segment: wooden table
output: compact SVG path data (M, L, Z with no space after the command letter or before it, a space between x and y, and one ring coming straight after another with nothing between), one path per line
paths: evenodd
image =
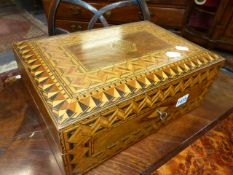
M233 78L228 75L221 73L218 77L208 93L202 105L193 111L173 121L161 129L157 132L117 155L86 174L91 175L110 175L128 174L132 175L141 174L149 174L183 149L215 125L218 121L223 119L233 111ZM62 174L59 168L41 128L37 120L37 115L30 106L30 101L21 80L19 80L7 88L0 92L0 174L9 175L58 175Z

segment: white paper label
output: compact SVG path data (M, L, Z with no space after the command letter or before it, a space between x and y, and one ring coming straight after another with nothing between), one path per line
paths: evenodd
M187 102L189 95L190 94L187 94L177 100L176 107L177 107Z

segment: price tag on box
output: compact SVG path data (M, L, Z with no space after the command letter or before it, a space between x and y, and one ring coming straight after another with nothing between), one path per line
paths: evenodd
M187 94L183 96L177 100L176 107L177 107L187 102L189 95L190 94Z

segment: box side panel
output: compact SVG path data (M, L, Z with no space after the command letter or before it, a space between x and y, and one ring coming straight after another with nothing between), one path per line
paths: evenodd
M64 174L64 167L62 157L63 156L60 141L60 133L56 128L51 119L49 114L40 97L37 92L33 86L27 73L21 62L20 57L14 49L14 52L20 73L21 73L23 81L28 93L29 93L31 98L30 99L31 105L36 113L38 114L38 119L43 130L45 136L58 163L60 168Z
M96 166L100 163L132 145L152 133L171 120L193 109L198 106L215 78L223 62L221 61L218 63L196 70L177 79L172 79L168 82L166 81L157 88L151 90L104 111L88 118L79 123L75 123L64 129L63 138L63 146L65 149L65 158L64 160L69 174L78 173L76 174L81 174Z

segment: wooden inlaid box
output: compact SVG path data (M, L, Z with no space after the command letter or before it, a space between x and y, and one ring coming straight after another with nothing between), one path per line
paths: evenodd
M61 167L68 174L82 174L107 159L157 130L167 122L198 106L209 88L223 63L223 59L217 55L167 31L149 22L139 22L119 26L52 37L16 43L13 46L15 54L27 88L30 93L35 104L41 115L42 124L47 128L49 141L53 147L54 153Z

